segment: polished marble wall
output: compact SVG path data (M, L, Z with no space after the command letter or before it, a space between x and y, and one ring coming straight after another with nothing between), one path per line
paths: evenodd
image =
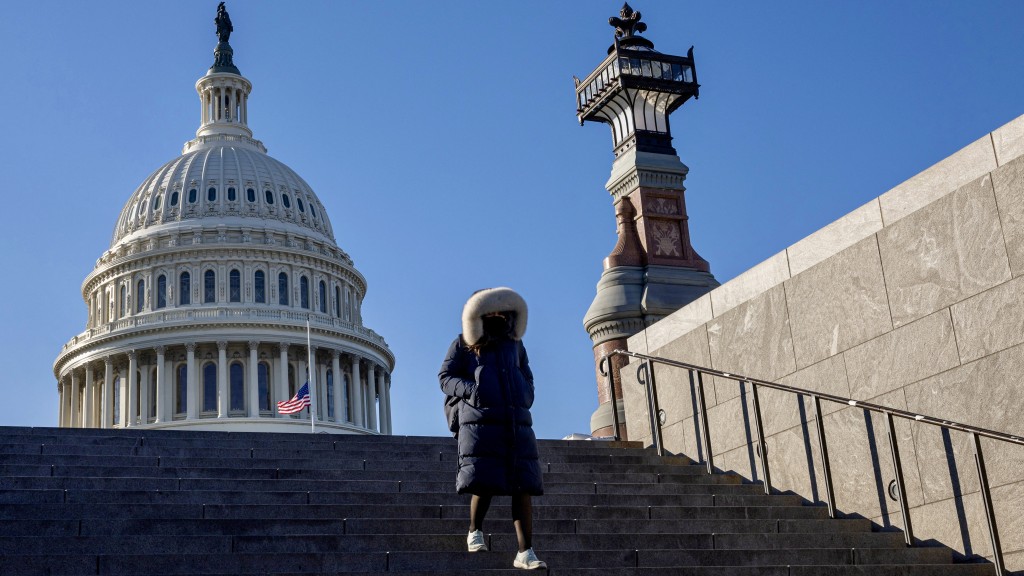
M776 255L628 340L630 349L744 375L1024 436L1024 115ZM968 557L992 554L969 436L899 419L895 426L915 536L921 540L938 540ZM854 407L825 402L822 406L838 508L844 513L870 518L882 526L903 526L898 503L887 493L894 474L884 418ZM824 481L811 400L770 389L759 392L774 487L823 503ZM750 389L729 379L704 380L715 466L760 481ZM1024 570L1024 448L983 440L1004 554L1009 569ZM662 432L666 449L703 461L707 456L697 427L694 389L687 371L659 365L655 373L660 405L666 414ZM650 442L645 394L635 363L623 369L624 400L632 438Z

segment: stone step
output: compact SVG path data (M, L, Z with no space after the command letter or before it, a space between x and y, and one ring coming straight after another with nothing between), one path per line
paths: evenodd
M315 459L285 458L253 458L246 454L239 457L199 457L127 455L43 454L0 454L0 466L95 466L191 468L265 468L405 471L453 471L455 464L454 460L432 459L395 460L391 454L388 459L325 458ZM703 475L707 472L703 466L689 464L684 461L661 462L655 457L636 458L622 457L613 459L600 457L592 458L587 462L541 461L542 470L551 473L572 473L583 474L606 473L634 473Z
M51 537L0 537L0 555L28 555L53 554L56 549L62 554L122 554L126 552L152 554L249 553L294 553L415 551L432 552L465 552L465 534L437 535L415 534L407 535L380 534L374 535L232 536L178 536L174 538L129 535L112 538L99 536ZM720 549L839 548L843 546L858 548L904 548L901 534L875 532L843 535L841 543L833 534L686 534L656 534L634 535L612 534L538 534L535 542L545 550L581 550L620 549L633 550ZM487 542L492 551L514 551L517 546L514 534L487 534ZM724 537L736 546L721 546Z
M385 451L434 452L444 450L456 450L456 441L451 438L419 438L414 442L408 437L323 435L307 440L305 435L284 435L280 437L268 433L265 439L257 435L243 438L225 436L219 437L214 433L199 434L194 437L170 437L160 433L152 433L148 436L131 437L119 435L101 436L55 435L49 436L0 436L0 452L13 451L21 447L60 445L120 447L126 449L174 448L179 449L247 449L258 448L285 451L289 450L311 452L336 451ZM620 443L606 442L588 443L554 440L538 440L538 447L541 452L571 451L582 454L607 454L616 451L652 452L636 443Z
M367 534L464 534L467 529L467 519L463 517L442 519L402 518L272 518L254 520L224 519L127 518L41 519L0 520L0 536L106 536L129 535L222 535ZM578 534L597 533L649 534L670 533L804 533L870 532L870 521L857 519L835 520L796 519L667 519L645 520L567 519L534 519L535 533ZM488 528L495 533L512 533L511 523L496 523Z
M9 464L0 466L0 477L26 477L119 478L123 477L142 478L183 478L246 480L289 480L374 481L432 482L454 482L456 470L449 465L449 470L380 470L265 468L233 467L223 461L220 467L215 468L152 466L82 466ZM544 485L576 483L585 478L592 483L607 484L738 484L742 480L738 475L722 474L715 475L637 472L619 472L580 474L572 472L553 472L544 474Z
M129 504L120 502L99 504L93 503L28 504L6 505L0 508L0 520L125 518L146 519L190 518L195 519L256 519L317 518L322 519L351 518L413 518L430 519L469 518L469 505L441 506L417 505L377 505L361 504L333 505L297 503L285 504ZM640 520L685 519L827 519L827 509L820 507L765 507L597 506L571 506L545 505L541 497L533 507L534 519L623 519ZM495 506L488 517L498 519L511 519L511 509L507 506Z
M442 481L332 480L313 480L301 478L263 479L239 478L180 478L168 473L167 477L37 476L24 476L0 477L0 490L36 489L151 490L167 491L190 490L213 490L280 491L284 490L301 491L409 492L449 492L454 490L454 472L449 479ZM669 494L757 494L763 489L757 484L729 484L727 479L714 484L678 483L623 483L545 482L545 494L641 494L646 495Z
M456 506L468 504L469 496L455 494L453 488L444 492L422 493L407 492L380 493L273 491L248 492L231 490L223 491L194 490L190 491L120 490L55 490L0 490L0 504L71 503L206 504L362 504L377 506L412 504ZM681 495L615 495L612 501L607 494L549 494L535 499L536 505L597 506L607 505L628 506L676 506L699 507L716 506L767 507L785 508L804 506L801 498L795 495L731 494ZM508 506L508 497L496 497L492 508L497 509Z
M513 555L512 551L475 553L455 552L292 553L288 554L147 554L36 556L6 556L0 559L0 569L5 574L22 574L41 573L40 568L63 574L158 575L181 574L224 574L227 567L234 574L392 572L436 570L446 566L458 566L464 570L501 570L510 567ZM944 555L942 548L919 548L910 550L868 549L801 549L779 550L606 550L544 551L542 556L551 568L549 573L556 574L584 566L603 565L604 570L646 567L726 567L752 565L782 566L795 564L833 568L840 566L874 567L881 565L931 564L941 562Z

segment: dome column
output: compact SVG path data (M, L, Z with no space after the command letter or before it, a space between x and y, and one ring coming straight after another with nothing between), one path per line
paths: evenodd
M134 427L138 423L139 389L139 384L137 374L137 352L131 349L128 353L128 370L127 387L128 385L127 400L126 418L127 427Z
M111 428L113 423L113 365L111 359L108 357L104 359L104 380L103 387L101 416L103 421L101 425L102 428Z
M156 405L156 415L154 421L155 425L166 421L167 399L165 348L164 346L159 346L155 348L156 356L156 397L155 401Z
M248 341L249 355L248 378L248 390L249 394L248 405L248 416L254 418L260 417L259 394L258 367L258 341Z
M343 410L344 404L342 396L343 390L343 376L340 371L340 354L338 350L331 350L331 368L333 377L334 397L334 408L335 422L340 423L345 421Z
M127 427L128 419L128 385L125 372L126 372L125 364L119 362L115 367L119 384L116 399L120 408L119 413L119 426L123 429Z
M93 379L93 373L90 366L86 363L85 370L85 389L84 427L89 428L95 427L94 405L95 399L95 391Z
M61 380L57 380L58 404L58 418L57 427L63 427L64 405L64 393L63 384Z
M278 401L284 401L290 399L288 384L288 352L289 344L285 343L280 343L279 348L280 351L278 367L279 371L278 384L278 392L277 397ZM286 416L278 413L275 405L274 411L280 419Z
M360 427L364 426L364 408L362 394L362 381L360 371L360 356L353 355L351 361L351 383L350 390L352 395L351 402L353 424Z
M61 393L61 405L60 426L66 428L70 427L71 401L71 393L68 378L65 378L59 382Z
M195 366L195 350L197 345L194 341L186 344L186 361L187 365L186 372L186 396L185 400L186 420L193 420L196 418L197 394L198 387ZM172 409L172 413L176 410Z
M380 433L389 435L391 434L390 401L388 391L388 387L383 369L378 375L377 385L380 408Z
M79 400L78 379L75 371L71 370L71 427L76 428L81 426L81 414L79 406Z
M228 343L225 341L217 341L218 351L218 372L217 376L218 398L218 418L227 418L229 407L227 376L228 372L226 352Z
M370 417L367 427L373 430L377 429L377 367L371 361L367 367L367 413Z
M147 365L143 363L139 370L141 377L138 383L139 389L139 421L141 425L147 425L150 412L150 390L151 386L150 379L150 371ZM141 358L145 363L148 356Z

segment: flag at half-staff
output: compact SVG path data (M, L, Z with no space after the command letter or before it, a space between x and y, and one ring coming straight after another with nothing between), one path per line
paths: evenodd
M308 380L289 401L277 401L278 413L283 414L293 414L299 412L305 407L309 407L311 403L310 398Z

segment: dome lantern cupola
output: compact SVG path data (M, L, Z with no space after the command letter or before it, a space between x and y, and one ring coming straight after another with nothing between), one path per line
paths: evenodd
M247 125L247 101L252 88L251 82L243 76L233 62L233 50L228 41L233 28L225 4L220 2L215 20L219 40L214 52L215 60L205 75L196 82L196 89L201 99L201 124L196 133L197 138L185 144L184 151L189 151L202 144L227 140L245 143L265 152L262 143L252 139L252 131Z

